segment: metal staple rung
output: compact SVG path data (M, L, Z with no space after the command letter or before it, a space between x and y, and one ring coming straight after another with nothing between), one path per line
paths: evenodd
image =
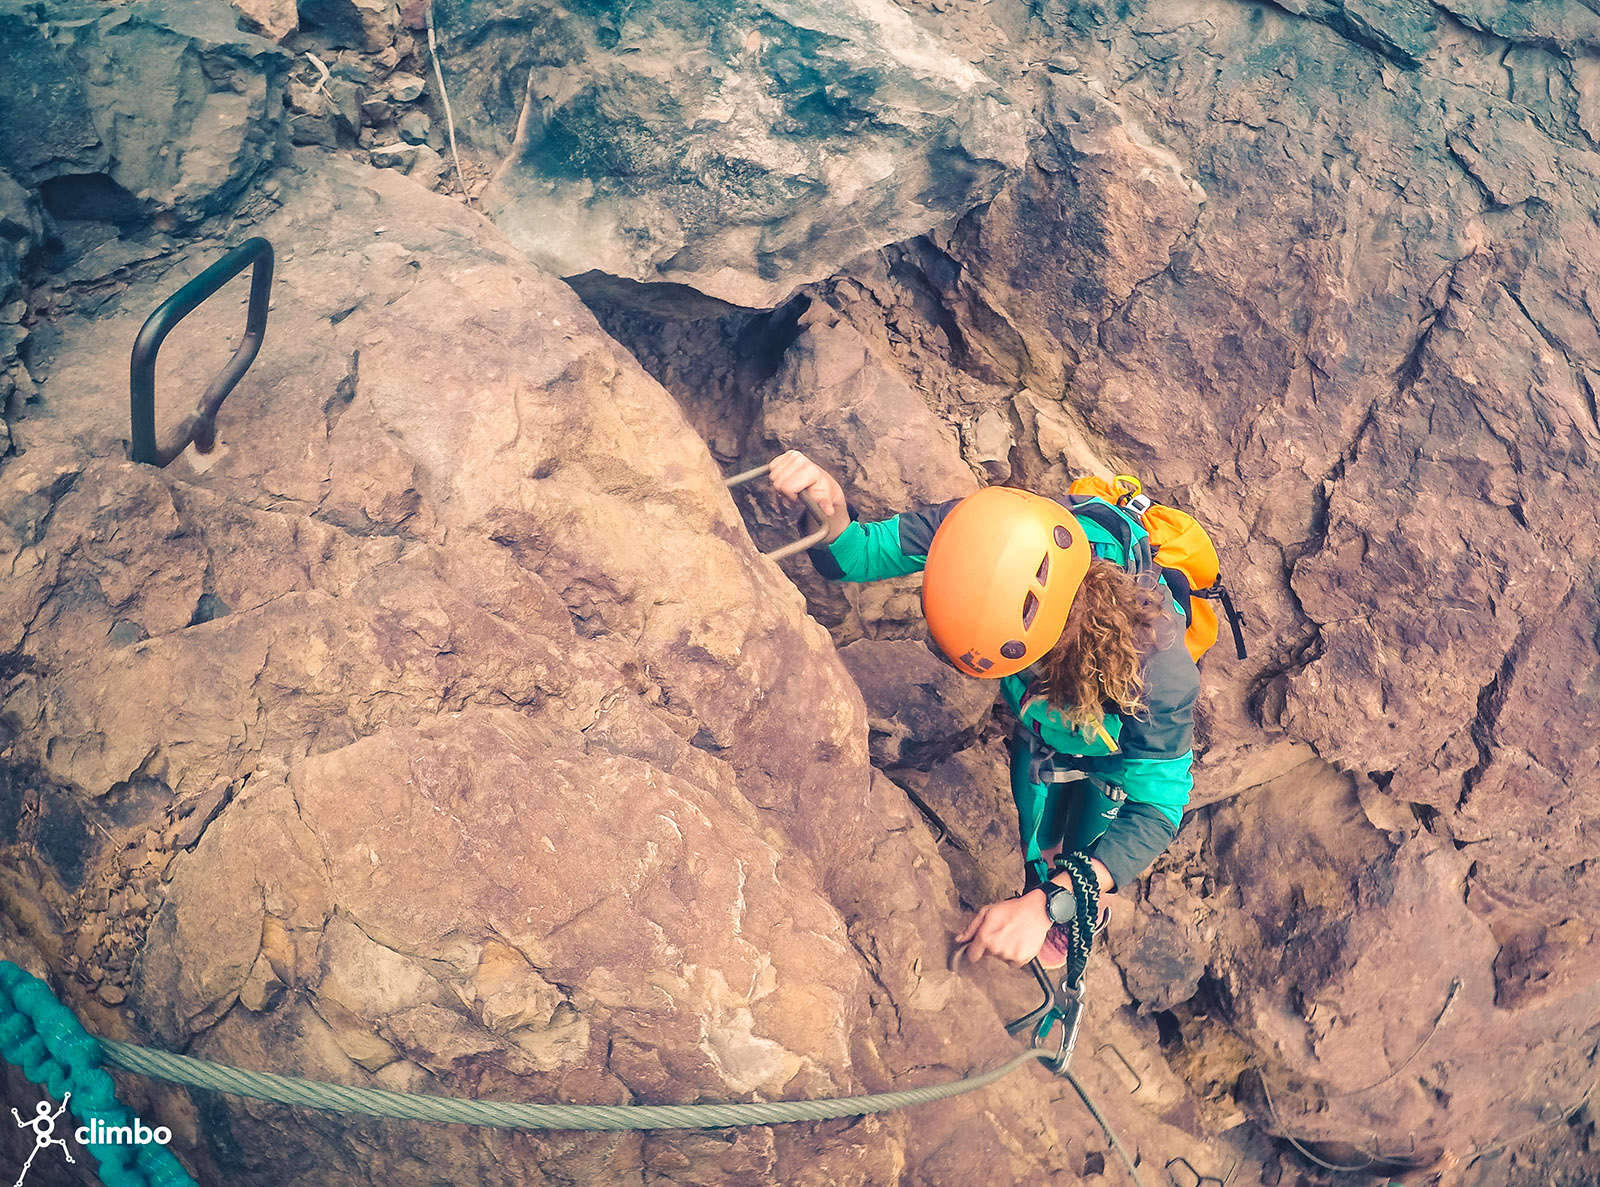
M795 541L763 554L774 561L782 560L807 550L822 542L828 534L827 518L809 492L801 492L801 498L807 510L819 525L818 529ZM725 486L730 489L767 474L772 466L770 462L725 479Z
M266 238L254 237L233 249L164 301L144 323L133 347L130 362L130 457L136 462L165 467L193 442L200 453L209 453L215 443L215 418L222 404L252 364L264 339L274 265L274 251ZM247 267L252 268L245 332L237 349L200 398L197 405L165 447L158 443L155 426L156 359L165 338L175 326Z
M1202 1175L1184 1158L1180 1156L1167 1161L1166 1168L1169 1178L1176 1187L1226 1187L1225 1179L1212 1175ZM1190 1177L1186 1180L1180 1179L1173 1167L1180 1167Z
M1137 1093L1142 1087L1142 1078L1131 1063L1113 1043L1104 1043L1096 1049L1096 1055L1102 1055L1109 1051L1117 1063L1112 1066L1114 1071L1119 1070L1117 1065L1127 1073L1125 1079L1131 1079L1132 1085L1129 1090L1130 1094Z

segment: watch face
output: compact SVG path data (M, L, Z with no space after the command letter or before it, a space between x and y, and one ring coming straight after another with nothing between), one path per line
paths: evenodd
M1046 890L1046 912L1051 921L1058 924L1068 922L1075 907L1075 902L1071 891L1065 887L1055 886L1054 890ZM1060 912L1068 912L1067 918L1063 918Z

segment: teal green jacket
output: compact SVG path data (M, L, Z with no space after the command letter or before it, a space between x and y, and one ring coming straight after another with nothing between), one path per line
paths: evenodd
M1061 839L1039 834L1052 787L1085 785L1052 783L1051 776L1077 770L1086 773L1112 806L1104 832L1086 851L1103 862L1119 888L1140 876L1176 836L1192 787L1193 707L1199 692L1198 671L1183 642L1183 621L1174 607L1174 619L1146 651L1142 670L1146 708L1137 715L1107 713L1103 735L1083 736L1040 696L1029 696L1030 671L1002 678L1000 692L1018 723L1012 745L1012 789L1017 802L1024 859L1032 862ZM862 582L915 573L923 569L934 532L957 500L936 506L913 509L879 522L853 522L834 542L811 551L820 574L839 580ZM1137 521L1100 500L1073 500L1070 505L1099 504L1095 515L1079 514L1094 553L1133 572L1149 564L1145 531ZM1121 532L1109 531L1096 521L1110 515Z

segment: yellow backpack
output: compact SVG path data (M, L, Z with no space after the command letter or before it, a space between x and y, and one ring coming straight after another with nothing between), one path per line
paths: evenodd
M1109 480L1089 475L1075 480L1070 489L1072 495L1097 497L1137 517L1148 534L1153 557L1176 601L1184 610L1187 626L1184 643L1196 662L1218 639L1221 625L1213 602L1219 602L1229 622L1239 659L1247 658L1242 631L1244 620L1220 579L1220 561L1216 548L1199 522L1187 512L1155 502L1143 494L1141 481L1127 474Z

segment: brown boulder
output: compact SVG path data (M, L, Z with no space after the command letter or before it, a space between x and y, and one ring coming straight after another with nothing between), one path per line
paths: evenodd
M59 992L101 1030L261 1069L446 1094L575 1101L702 1100L851 1093L953 1078L1005 1051L995 1014L975 985L944 970L956 896L913 807L868 765L865 709L830 644L776 568L758 558L704 448L661 389L602 333L570 290L517 260L475 215L404 180L319 159L316 173L284 177L281 211L258 228L279 246L280 273L268 350L221 411L218 452L157 470L120 460L118 358L141 311L207 260L184 253L101 316L64 318L39 366L43 398L14 423L23 452L0 467L10 582L3 601L7 778L54 823L7 836L6 915L43 921L30 938ZM206 1177L242 1182L525 1181L530 1173L598 1183L647 1166L685 1181L803 1181L820 1166L838 1183L966 1174L971 1152L925 1139L905 1119L741 1132L732 1142L693 1135L505 1136L308 1115L217 1097L197 1117L181 1095L158 1093L139 1107L173 1125L180 1153ZM1041 1183L1052 1172L1042 1103L1022 1078L923 1114L1007 1153L1011 1179ZM169 424L215 363L169 344L158 413ZM238 312L219 299L193 314L194 340L226 336ZM120 1008L92 1013L91 991Z
M869 719L869 742L873 761L883 767L915 766L923 770L972 744L1000 692L996 683L972 680L933 652L932 645L910 640L884 640L862 639L841 648L840 657L866 701Z

